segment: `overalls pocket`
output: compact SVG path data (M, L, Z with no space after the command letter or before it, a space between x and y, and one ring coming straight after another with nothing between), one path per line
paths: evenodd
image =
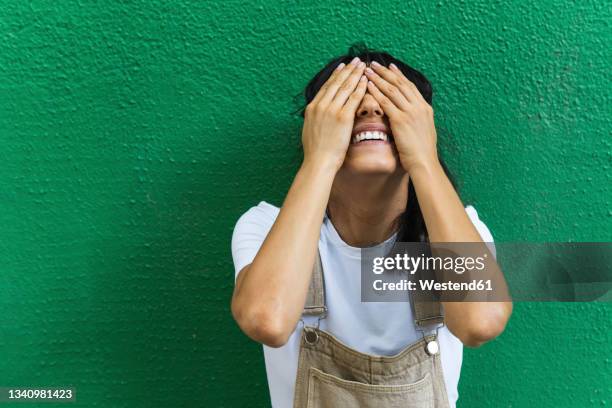
M376 385L346 380L324 372L311 366L309 370L307 408L332 408L354 407L377 408L382 406L387 407L418 408L434 408L434 393L431 375L427 372L424 377L418 381L410 384L386 385Z

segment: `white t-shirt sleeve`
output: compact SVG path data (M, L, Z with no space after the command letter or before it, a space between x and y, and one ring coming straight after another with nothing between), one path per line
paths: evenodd
M487 245L493 256L496 258L496 250L493 237L490 231L484 222L480 219L476 210L473 206L469 205L465 208L467 214L479 233L482 239Z
M276 207L261 201L258 205L251 208L247 211L238 219L233 232L231 246L236 278L241 270L252 262L271 228L280 210Z

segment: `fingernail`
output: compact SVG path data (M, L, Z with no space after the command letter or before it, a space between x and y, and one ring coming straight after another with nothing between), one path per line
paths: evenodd
M361 82L363 82L368 79L366 77L365 75L362 75L360 79Z
M365 62L360 62L358 66L360 68L362 68L366 65Z
M345 63L341 63L336 67L335 71L336 69L337 71L342 69L345 65Z
M365 69L365 72L369 74L374 74L374 71L370 68L369 67Z
M353 57L355 58L350 62L353 65L357 65L357 63L361 60L357 57Z
M372 60L371 65L377 68L381 67L381 64L377 63L379 62L373 61Z
M393 63L390 63L390 67L397 69L399 68Z

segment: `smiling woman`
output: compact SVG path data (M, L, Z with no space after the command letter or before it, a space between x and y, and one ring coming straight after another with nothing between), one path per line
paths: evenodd
M361 302L359 270L362 247L388 254L395 242L481 242L483 254L489 251L485 243L494 239L472 206L464 207L437 152L431 86L424 76L389 54L352 46L347 55L334 59L306 85L302 143L305 157L280 209L263 201L238 219L231 242L237 281L232 300L232 314L243 331L251 338L263 344L272 404L276 407L362 406L369 407L409 406L414 407L448 407L456 404L463 345L476 347L502 333L513 308L511 302L431 302L424 306L410 297L409 302ZM495 279L505 285L500 269Z

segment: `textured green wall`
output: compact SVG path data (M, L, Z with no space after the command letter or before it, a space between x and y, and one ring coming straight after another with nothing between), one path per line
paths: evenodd
M279 7L277 2L207 1L3 2L0 23L0 159L0 386L74 385L80 407L266 406L269 402L261 348L244 337L230 318L229 303L234 282L229 239L238 215L262 199L280 204L299 161L300 119L288 113L297 107L292 98L329 58L344 52L356 39L387 50L423 71L432 81L441 149L460 181L464 200L474 204L498 241L610 241L612 228L610 82L604 73L611 61L610 1L542 1L491 5L491 1L387 1L359 4L353 1L305 2ZM606 406L612 403L612 309L610 304L532 304L518 304L504 336L480 349L466 351L460 393L461 407L571 407Z

